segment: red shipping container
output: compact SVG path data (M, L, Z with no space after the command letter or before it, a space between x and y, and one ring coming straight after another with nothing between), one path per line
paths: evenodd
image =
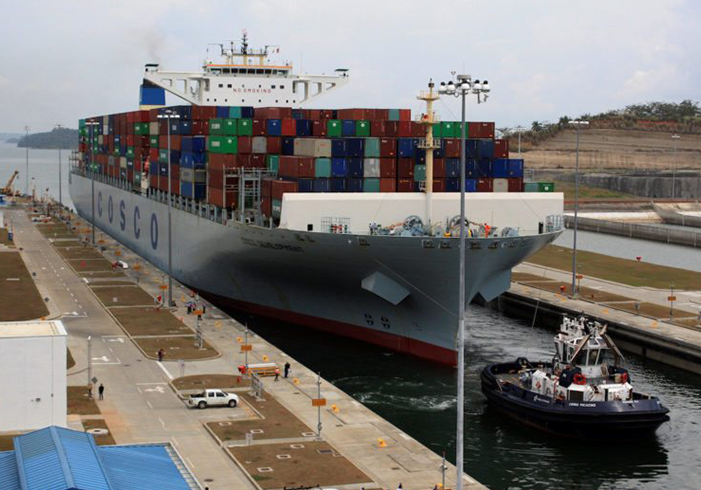
M150 111L146 110L141 110L136 112L135 122L149 122L150 120Z
M402 121L411 121L411 110L409 109L399 109L399 120Z
M298 186L296 181L276 180L272 182L272 199L278 200L282 200L284 193L294 193L298 192Z
M496 139L494 146L494 158L509 158L509 140L501 139Z
M181 136L171 134L170 139L170 149L179 151L181 148ZM168 148L168 135L160 135L159 138L159 148L164 149Z
M444 158L460 158L461 143L459 139L444 139Z
M320 120L314 120L312 123L312 135L319 137L327 137L327 122Z
M315 159L311 157L298 157L298 168L299 166L298 174L300 178L315 178Z
M292 109L288 107L268 107L266 108L256 108L254 111L254 117L257 119L277 119L292 118Z
M398 137L398 125L399 123L395 121L385 121L384 125L385 135L387 137L394 138Z
M207 184L210 189L223 189L223 170L219 169L209 168L207 174Z
M444 159L440 158L434 158L433 165L433 177L437 179L441 179L445 178L445 163Z
M414 160L411 158L399 158L397 166L397 176L401 179L413 179L414 175Z
M389 110L387 109L374 109L374 120L383 121L384 121L388 120L389 116Z
M322 121L326 121L332 119L333 119L333 111L331 110L321 110L320 113L320 118Z
M365 113L364 109L339 109L337 112L338 119L345 120L361 120L365 119Z
M234 191L227 191L225 192L221 189L214 188L210 187L208 190L207 202L214 205L221 207L232 208L236 207L237 201L237 193Z
M151 122L157 122L158 120L158 109L151 109L147 112L149 113L148 121Z
M252 136L266 136L266 119L252 119Z
M239 136L237 143L237 152L240 154L250 154L252 150L252 138L247 136Z
M167 191L168 187L168 177L166 176L159 176L159 186L158 184L159 189L164 190L162 191Z
M202 106L192 105L192 117L193 121L208 121L209 119L216 118L216 106Z
M421 138L426 136L426 126L420 123L415 122L411 121L413 122L410 122L411 126L411 136Z
M435 178L433 181L433 192L445 192L445 180L441 178Z
M265 155L261 154L252 154L254 155L250 155L250 160L249 164L248 164L250 168L266 168L266 162Z
M373 137L386 137L385 126L385 122L381 120L373 120L370 124L370 135Z
M133 168L134 172L139 173L142 171L143 165L142 161L140 159L134 161L134 166Z
M486 179L478 179L477 182L477 192L493 192L493 179L489 178L484 178Z
M264 178L263 180L262 178L261 190L262 196L269 197L273 196L272 195L272 182L276 179L268 178Z
M209 135L209 121L205 120L195 120L192 124L192 135Z
M299 178L299 167L297 161L298 157L284 155L279 157L279 167L278 174L282 177L295 178Z
M168 124L166 121L162 120L158 120L159 126L159 134L162 135L167 135L168 131Z
M296 136L296 119L287 118L286 119L282 119L281 124L281 132L282 136Z
M126 146L135 146L135 139L133 134L128 134L127 136L126 134L125 140Z
M135 122L135 112L128 112L126 115L128 124L129 123L132 124Z
M397 153L397 146L396 139L392 138L381 138L380 141L380 157L387 158L395 158Z
M235 166L234 155L232 154L227 154L211 153L211 151L208 155L208 169L217 169L230 168Z
M159 180L158 176L154 175L151 175L149 179L149 184L151 188L159 189L158 188L159 184Z
M392 178L381 178L380 181L380 192L396 192L396 179Z
M145 148L150 146L150 141L148 136L145 136L141 135L139 136L134 136L134 146L138 148Z
M398 179L397 182L397 192L414 192L414 183L413 179Z
M157 148L150 148L149 151L148 158L150 161L157 162L159 158L159 149Z
M252 155L239 155L234 155L234 168L252 168Z
M267 143L266 148L268 154L281 154L281 145L282 145L280 137L267 137Z
M134 171L131 169L127 169L127 181L132 182L133 182L133 177Z
M412 137L412 125L411 121L399 121L397 124L397 137Z
M313 121L319 121L321 118L321 110L317 109L312 109L307 111L308 114L307 119L309 119Z
M260 204L260 208L263 215L266 216L270 217L272 214L272 198L269 196L262 196L261 199Z
M487 139L493 139L495 132L495 123L491 122L469 122L468 127L468 138Z
M392 178L392 179L396 178L397 170L397 161L393 158L380 158L380 177L383 178Z
M508 181L508 192L523 192L524 185L523 184L523 179L521 178L509 178Z

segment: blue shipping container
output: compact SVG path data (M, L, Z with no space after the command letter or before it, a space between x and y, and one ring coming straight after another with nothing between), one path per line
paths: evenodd
M173 164L179 164L180 160L181 152L177 150L171 150L170 155L170 163Z
M340 139L332 139L332 157L346 157L346 140Z
M281 121L278 119L268 119L266 125L267 135L272 136L281 136Z
M363 192L363 179L361 178L349 178L348 180L347 178L346 188L346 192Z
M492 176L495 178L508 178L508 172L509 160L504 158L494 159L492 166Z
M348 177L355 178L362 178L364 175L364 168L363 159L359 158L348 158Z
M191 152L192 150L192 137L188 136L186 136L181 139L181 151L184 152Z
M342 136L346 137L349 136L355 136L356 134L356 121L354 120L343 120L342 123Z
M290 156L294 155L294 138L290 137L283 137L282 139L281 150L281 154L284 155Z
M312 136L312 122L309 120L300 119L296 121L296 136Z
M453 158L445 159L445 177L449 179L451 178L460 177L460 159Z
M472 139L466 139L466 158L471 158L476 160L479 159L479 153L478 140Z
M346 188L346 179L342 178L334 178L330 179L330 191L333 192L345 192Z
M481 159L488 158L492 159L494 156L494 141L490 139L480 139L478 144L479 150L479 156Z
M252 107L241 107L241 118L248 119L252 119L254 116L254 108Z
M478 177L483 178L492 177L492 160L485 158L481 158L477 163L476 168Z
M350 138L346 140L346 157L358 157L362 158L364 155L364 138Z
M344 178L348 176L348 161L344 158L332 158L331 165L331 177L337 177Z
M219 118L225 118L223 119L229 118L230 107L228 106L217 106L216 111L216 117Z
M446 192L455 192L459 191L459 186L460 180L461 179L452 177L450 178L446 178Z
M198 169L206 167L206 154L202 153L187 152L183 151L180 158L180 165L185 168Z
M297 180L298 186L298 192L314 192L314 179L299 179Z
M328 192L329 190L329 179L314 179L313 184L313 191L316 192Z
M413 158L415 153L415 140L410 138L398 138L398 156L402 158Z
M192 137L192 151L198 153L204 153L206 149L206 137L204 136L196 136Z
M465 184L465 191L468 192L476 192L477 190L477 180L475 179L466 179ZM459 184L458 187L459 189Z
M524 159L508 159L508 178L522 178L524 173Z

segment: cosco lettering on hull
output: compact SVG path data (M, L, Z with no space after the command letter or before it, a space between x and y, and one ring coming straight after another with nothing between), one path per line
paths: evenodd
M120 200L118 205L119 213L119 227L123 233L130 228L134 237L138 242L141 238L142 232L142 225L146 224L149 234L148 239L153 250L158 249L159 231L158 219L156 213L151 213L147 223L142 223L142 216L139 206L134 206L133 213L129 212L127 204L124 200ZM109 195L107 199L107 221L112 226L114 218L114 201L112 195ZM102 191L98 191L96 206L98 217L102 219L104 211ZM133 223L133 227L128 227L128 216L132 217Z

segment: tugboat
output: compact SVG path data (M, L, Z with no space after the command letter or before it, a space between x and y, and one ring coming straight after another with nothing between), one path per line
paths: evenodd
M558 335L554 338L556 354L551 362L532 362L520 357L515 362L487 365L481 373L481 388L491 406L523 423L553 434L579 439L623 441L636 440L651 436L661 424L669 420L668 411L656 397L634 391L628 370L620 366L623 356L607 333L607 326L582 316L578 318L564 317Z

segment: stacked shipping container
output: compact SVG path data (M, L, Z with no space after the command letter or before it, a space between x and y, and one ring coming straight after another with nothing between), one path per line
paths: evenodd
M426 126L411 120L411 111L400 109L356 109L322 110L279 108L176 106L169 109L178 115L178 119L160 119L165 108L105 116L80 121L81 151L91 155L95 171L132 183L135 189L141 189L141 179L148 177L150 188L168 190L168 161L170 156L171 193L223 207L235 207L237 197L233 190L225 188L227 169L248 168L266 169L276 177L263 179L261 207L265 215L278 215L284 192L417 192L426 175L426 154L419 146L419 139L425 137ZM509 158L508 141L495 139L494 122L471 122L467 124L466 157L466 192L523 192L523 160ZM433 134L440 142L440 148L434 152L433 191L438 192L459 192L461 137L461 123L443 122L434 125ZM167 134L170 125L170 147Z

